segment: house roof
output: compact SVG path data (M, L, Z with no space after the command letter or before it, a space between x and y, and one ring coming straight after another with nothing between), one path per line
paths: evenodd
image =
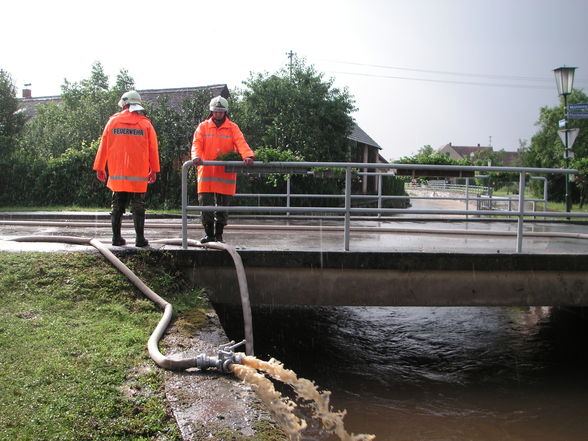
M509 166L516 166L519 161L521 157L519 152L510 152L504 151L502 152L503 156L503 165L508 167Z
M35 115L37 106L43 104L51 103L60 104L61 100L60 96L44 96L46 97L23 98L19 98L20 107L24 109L26 114L31 116Z
M197 92L204 90L210 90L212 97L221 96L227 98L231 95L226 84L217 84L214 85L194 87L155 89L149 89L137 90L143 100L153 105L155 105L159 97L168 97L168 106L180 106L184 99L189 98ZM34 116L38 105L49 103L53 103L57 104L61 103L61 95L51 96L27 98L20 98L21 107L24 108L27 114Z
M354 122L352 133L348 138L354 141L372 146L377 148L381 150L382 148L365 132Z
M489 146L487 147L479 146L453 146L450 142L437 150L440 151L446 151L449 149L451 149L462 158L469 159L471 155L477 152L482 151L489 151L494 152L493 147ZM502 150L497 152L495 152L500 154L502 158L503 166L515 166L520 159L520 153L518 152L506 151Z
M180 106L183 100L191 97L197 92L204 90L210 90L212 97L221 96L227 98L231 95L226 84L218 84L214 85L195 87L174 88L158 89L152 89L138 90L142 99L154 105L159 97L168 97L168 103L171 107Z
M493 149L492 147L474 146L455 146L448 144L439 149L440 150L446 148L450 148L452 149L463 158L469 158L471 154L481 151L485 151L489 150L492 151Z

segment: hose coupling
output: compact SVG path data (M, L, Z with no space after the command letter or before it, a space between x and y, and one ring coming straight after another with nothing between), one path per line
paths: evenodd
M196 359L196 367L202 370L210 368L215 368L224 373L229 372L229 366L234 363L241 364L245 354L241 353L234 353L235 349L240 346L245 344L245 340L238 343L232 341L219 347L218 356L210 356L203 354L198 355Z

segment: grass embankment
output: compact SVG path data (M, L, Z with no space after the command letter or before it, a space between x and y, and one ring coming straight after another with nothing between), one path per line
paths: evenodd
M116 270L99 255L86 253L51 254L47 253L0 253L0 440L180 440L179 430L166 409L163 390L163 373L149 358L146 348L147 339L161 317L161 312L153 303L146 299ZM172 303L179 313L206 305L175 271L165 271L154 255L143 252L125 258L125 263L155 291Z
M565 202L548 201L547 206L547 211L561 212L565 212L566 210ZM518 198L518 194L503 189L493 190L493 195L499 197L507 196L514 198ZM573 204L571 207L571 212L575 212L582 213L588 212L588 205L584 204L584 206L580 208L579 204ZM537 199L541 197L533 194L532 195L530 191L525 193L525 199ZM544 208L544 204L541 202L537 202L537 210L541 212Z
M97 213L110 212L110 206L94 207L72 206L45 206L41 207L37 206L5 206L0 208L0 212L95 212ZM181 209L156 209L147 207L147 214L165 214L169 215L174 214L181 214Z

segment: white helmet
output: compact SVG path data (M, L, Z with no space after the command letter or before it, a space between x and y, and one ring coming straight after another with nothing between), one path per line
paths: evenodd
M210 101L209 108L211 112L217 111L218 112L228 112L229 108L228 101L224 98L220 96L217 96Z
M137 104L141 104L142 102L141 98L138 92L131 90L132 91L125 92L122 96L118 103L119 107L123 108L127 105Z

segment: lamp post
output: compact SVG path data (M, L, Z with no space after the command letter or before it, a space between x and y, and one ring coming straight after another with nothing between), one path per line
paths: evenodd
M568 139L567 122L568 115L567 102L567 96L572 93L574 77L575 67L564 67L566 66L554 69L555 78L558 91L558 95L564 97L564 118L565 140L564 162L564 166L567 170L569 163ZM571 212L571 207L569 193L569 176L565 175L565 200L566 212Z

